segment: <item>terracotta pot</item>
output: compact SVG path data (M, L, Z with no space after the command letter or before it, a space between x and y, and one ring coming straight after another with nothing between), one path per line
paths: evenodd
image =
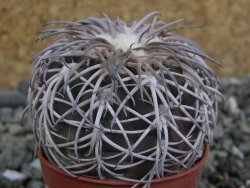
M43 174L44 179L49 188L107 188L114 187L125 188L130 187L134 184L127 182L120 181L104 180L100 180L83 177L74 178L70 176L56 166L47 161L38 149L37 154L40 158ZM199 161L190 169L174 175L163 177L165 178L157 179L153 180L151 187L154 188L197 188L199 183L204 164L208 155L210 149L210 145L206 145L204 154L200 161Z

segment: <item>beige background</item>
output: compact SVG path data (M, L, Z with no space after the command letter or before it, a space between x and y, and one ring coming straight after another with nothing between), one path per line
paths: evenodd
M125 0L121 1L115 0L50 0L0 0L0 89L14 89L20 80L27 79L31 69L30 61L36 53L48 44L48 42L42 42L35 43L35 37L42 28L45 23L52 20L76 20L83 19L90 16L100 16L100 12L106 12L112 19L119 15L129 22L135 19L139 19L144 15L154 10L160 10L162 13L161 19L167 22L177 19L182 18L186 19L187 24L198 24L203 26L202 30L198 29L187 30L178 32L191 38L197 42L203 50L223 64L223 68L219 68L215 66L212 67L220 77L229 76L236 76L241 77L250 73L250 0L174 0Z

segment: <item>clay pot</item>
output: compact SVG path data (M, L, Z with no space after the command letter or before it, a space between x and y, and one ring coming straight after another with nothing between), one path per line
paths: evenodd
M47 160L45 158L39 150L37 152L38 157L40 158L43 174L44 179L49 188L108 188L112 187L123 188L127 188L132 187L133 183L121 181L103 180L94 179L83 177L79 177L75 178L70 176L56 166L52 164ZM199 184L202 170L210 149L210 145L206 145L204 154L200 161L199 161L190 169L174 175L163 177L165 178L157 179L153 180L151 187L154 188L197 188Z

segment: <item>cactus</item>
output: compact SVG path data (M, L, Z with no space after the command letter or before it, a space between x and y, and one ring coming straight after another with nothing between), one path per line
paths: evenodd
M177 26L185 21L178 20L168 23L158 20L159 13L155 11L147 15L140 20L127 24L119 18L112 20L104 13L102 18L91 17L81 21L57 21L48 23L50 27L42 32L38 39L42 40L55 35L52 43L35 57L31 78L28 98L34 125L34 131L38 146L42 151L49 161L61 168L72 176L83 176L104 179L120 180L148 184L154 179L180 172L191 167L203 154L204 144L212 141L213 129L216 123L218 108L218 99L221 95L218 89L219 82L215 75L207 65L205 60L218 63L201 51L197 45L190 40L171 31L191 27L189 26Z

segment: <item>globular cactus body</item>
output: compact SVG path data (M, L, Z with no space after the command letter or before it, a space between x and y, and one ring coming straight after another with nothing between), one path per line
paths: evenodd
M67 21L53 22L50 24L63 25L63 27L45 30L39 38L43 39L52 36L56 36L52 43L35 57L29 93L29 101L34 121L34 130L38 144L48 159L50 161L74 176L85 176L103 179L116 179L141 183L150 183L153 178L158 178L188 169L201 157L203 151L204 143L212 140L212 131L215 124L217 115L218 81L214 74L205 63L205 59L214 61L200 50L192 41L170 31L184 27L175 27L184 20L179 20L169 23L158 21L158 12L152 12L140 20L128 25L118 18L112 22L105 14L103 18L90 18L74 22ZM145 23L152 17L150 24Z

